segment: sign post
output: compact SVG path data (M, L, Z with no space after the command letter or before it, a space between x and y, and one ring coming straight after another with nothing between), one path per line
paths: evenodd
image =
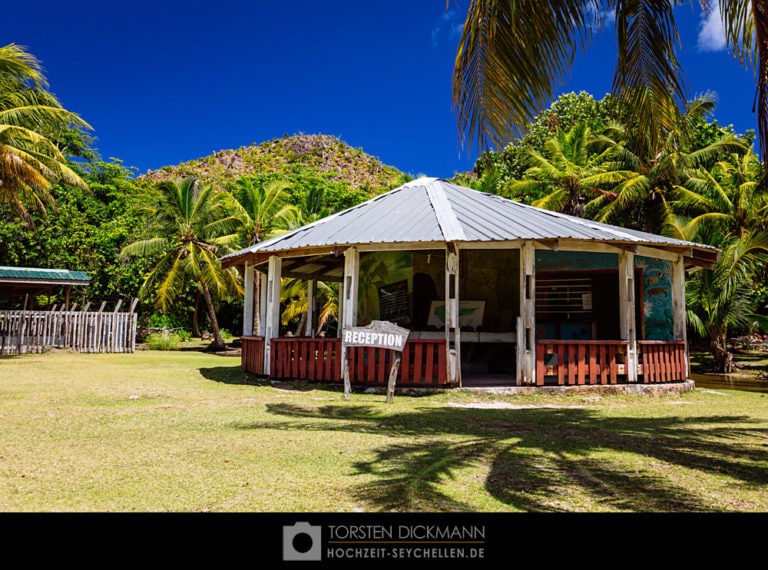
M398 353L392 364L387 385L387 403L392 403L396 379L399 369L401 359L400 355L404 349L410 331L387 321L372 321L369 325L362 327L350 327L343 329L342 344L346 347L363 346L361 347L382 348L392 350ZM351 388L349 374L348 351L344 351L347 356L343 364L344 394L344 399L349 401Z

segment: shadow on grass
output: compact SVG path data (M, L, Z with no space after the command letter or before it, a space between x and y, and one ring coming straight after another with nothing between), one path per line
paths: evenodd
M281 425L269 424L269 429L335 430L416 438L413 444L396 443L376 449L374 460L355 463L356 474L370 475L375 480L352 490L359 499L371 505L371 510L394 511L454 511L471 510L470 506L454 500L443 491L443 481L463 477L465 467L487 466L486 489L496 499L516 509L529 512L555 512L575 509L555 506L573 497L579 503L599 504L602 510L638 512L713 512L721 509L706 492L675 481L675 469L692 470L719 477L728 477L746 488L768 486L765 450L745 442L768 438L768 429L743 427L753 421L746 417L649 418L605 417L586 409L484 409L447 408L418 410L394 415L382 413L367 405L328 405L313 409L289 404L269 404L269 412L296 420ZM620 466L612 461L611 453L622 453ZM635 468L628 468L629 454L636 455Z
M268 379L244 371L239 364L234 366L221 366L206 368L200 368L199 370L202 376L207 379L213 381L228 384L263 385L269 383Z

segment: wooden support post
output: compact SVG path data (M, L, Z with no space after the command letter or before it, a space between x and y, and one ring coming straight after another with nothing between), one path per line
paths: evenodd
M251 336L253 333L253 320L254 298L254 268L252 264L246 260L244 272L244 294L243 333L242 331L243 336Z
M673 307L673 329L674 341L685 341L684 355L685 353L682 374L686 380L689 376L689 357L687 341L687 334L685 304L685 275L684 258L680 255L672 264L672 277L671 292Z
M28 302L29 298L29 294L25 294L25 298L22 313L21 311L19 326L17 348L17 354L22 354L22 348L24 339L25 325L25 316Z
M270 375L271 357L271 339L279 336L280 316L280 304L282 261L280 257L273 255L269 259L269 265L266 292L266 322L264 339L265 351L265 374Z
M628 383L637 383L638 361L635 310L634 256L634 252L622 251L618 254L619 258L619 303L620 331L621 339L628 341L628 349L625 364L625 369Z
M445 295L445 326L447 383L461 385L461 354L460 350L461 334L459 323L459 252L452 242L446 249L445 280L446 280Z
M259 322L258 333L254 328L254 332L259 336L266 337L267 305L268 276L261 272L259 270L255 276L255 280L258 279L259 281L258 293L259 297L259 303L258 307L259 311Z
M343 371L344 393L344 400L348 401L350 399L351 385L349 373L349 363L348 359L345 354L345 358L343 361Z
M345 260L343 284L342 289L342 302L339 304L342 311L342 325L339 330L339 334L342 335L345 328L356 326L357 316L358 283L359 277L359 252L355 247L351 247L344 251ZM342 362L346 362L348 349L342 342L341 353L341 358Z
M531 241L525 241L520 248L520 317L517 322L517 385L536 384L535 323L535 244Z
M399 370L401 359L400 355L398 354L393 362L392 367L389 374L387 392L386 403L392 403L395 389L396 380Z

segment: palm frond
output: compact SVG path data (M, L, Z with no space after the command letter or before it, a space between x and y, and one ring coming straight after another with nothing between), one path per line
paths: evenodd
M477 143L481 150L493 145L501 146L523 132L524 128L553 95L555 86L560 83L574 56L577 46L585 46L591 38L591 34L600 15L597 11L584 10L581 3L490 0L473 0L469 7L454 66L452 99L462 141L468 141L470 147Z

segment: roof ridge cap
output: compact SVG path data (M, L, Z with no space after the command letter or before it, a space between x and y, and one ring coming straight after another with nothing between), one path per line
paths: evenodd
M466 241L466 236L462 227L445 192L443 185L439 183L439 179L432 179L425 187L429 201L435 213L438 225L442 233L444 238L447 242L462 241Z

